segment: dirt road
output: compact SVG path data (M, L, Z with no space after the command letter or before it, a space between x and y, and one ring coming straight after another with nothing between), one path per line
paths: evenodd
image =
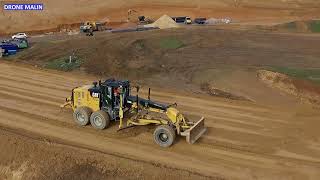
M177 102L183 112L195 117L205 116L208 132L199 142L193 145L188 145L182 137L177 142L172 148L163 149L154 144L152 136L153 127L139 127L118 132L115 123L108 129L99 132L88 126L84 128L78 126L73 122L71 110L61 110L59 106L69 94L73 87L86 83L91 83L91 80L81 75L78 79L74 73L62 73L40 70L9 63L0 62L0 127L12 129L20 134L34 134L58 143L101 152L109 155L122 157L158 166L163 166L183 170L203 176L215 178L220 177L227 179L317 179L320 175L320 132L318 132L320 112L309 107L302 107L295 109L288 107L268 107L251 103L230 101L206 96L197 96L183 93L179 94L168 93L155 89L151 97L157 101L168 102Z

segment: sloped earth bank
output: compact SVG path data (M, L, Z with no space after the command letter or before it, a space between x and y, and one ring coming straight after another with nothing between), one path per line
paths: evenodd
M261 81L274 88L277 88L286 93L293 95L297 97L302 101L310 104L319 106L320 104L320 86L312 83L309 81L298 79L292 78L286 75L279 73L266 70L260 70L257 72L257 76Z
M312 36L258 32L250 30L223 30L218 27L193 27L186 29L173 29L144 32L121 33L117 34L104 32L96 33L92 38L84 35L52 35L30 38L31 47L13 56L5 59L36 65L40 67L48 67L48 63L66 60L75 52L81 63L81 71L102 77L116 77L139 81L142 84L147 82L152 83L156 86L161 87L182 89L191 92L202 92L200 87L208 83L211 87L202 88L207 93L235 99L245 99L265 103L266 98L257 98L257 96L264 96L261 90L262 86L256 86L256 69L269 66L273 67L320 68L320 52L318 48L320 37ZM239 85L244 90L239 92ZM250 70L253 74L247 74ZM227 81L227 75L231 77ZM227 83L230 88L226 88Z
M167 149L163 149L154 144L152 136L154 126L137 127L118 132L115 124L103 131L97 131L90 127L79 127L73 122L71 110L62 110L58 107L70 93L71 89L84 83L91 83L92 77L76 73L64 73L52 71L37 70L29 66L0 62L0 113L1 177L27 179L31 177L42 179L84 179L91 177L98 179L110 178L145 179L176 178L191 179L260 179L317 180L320 175L320 141L319 122L320 112L311 108L302 106L298 108L287 106L274 106L270 107L249 102L237 101L228 101L208 96L196 95L169 89L153 89L152 99L162 102L177 102L182 112L196 119L203 115L206 119L207 133L194 145L187 144L183 138L178 138L173 147ZM146 87L141 95L146 95Z

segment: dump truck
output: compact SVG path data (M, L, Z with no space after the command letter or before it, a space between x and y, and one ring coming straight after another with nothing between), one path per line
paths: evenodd
M66 98L66 102L60 106L61 108L70 107L72 108L74 121L79 125L84 126L91 124L96 129L101 130L107 128L112 120L119 123L119 130L130 128L135 126L156 125L153 135L155 143L162 147L168 147L173 144L177 135L186 137L186 141L191 144L195 143L207 130L204 124L204 117L195 122L188 120L177 108L177 103L167 105L150 100L150 87L149 89L148 98L146 99L139 97L139 87L136 87L136 95L132 95L131 92L130 82L126 80L121 80L109 79L103 82L95 82L91 85L86 85L79 87L73 89L70 97Z

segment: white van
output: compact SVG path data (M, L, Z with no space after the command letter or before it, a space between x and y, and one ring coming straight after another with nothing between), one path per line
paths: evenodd
M185 24L192 24L192 21L190 17L186 17L185 20Z

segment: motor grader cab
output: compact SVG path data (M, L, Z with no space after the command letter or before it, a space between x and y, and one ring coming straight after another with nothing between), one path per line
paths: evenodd
M70 97L66 98L66 102L61 107L70 106L74 111L73 116L76 123L82 126L84 126L90 123L95 129L104 129L108 127L111 121L115 121L119 122L119 129L151 124L158 125L154 132L154 139L157 144L163 147L168 147L172 145L176 137L176 135L185 136L188 143L194 144L206 131L204 124L204 118L202 117L199 121L195 122L190 121L185 118L176 107L176 104L166 105L160 103L154 102L150 100L150 88L149 91L148 99L139 98L139 89L137 86L137 93L134 97L131 93L130 81L118 81L113 79L109 79L104 82L99 81L99 83L95 82L91 85L86 85L73 89Z

